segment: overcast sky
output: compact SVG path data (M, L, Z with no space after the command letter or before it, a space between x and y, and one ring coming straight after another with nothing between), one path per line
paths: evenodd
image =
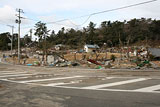
M34 26L37 21L41 21L46 23L49 22L54 22L58 20L65 19L69 19L80 16L86 15L88 14L115 8L122 7L127 5L131 5L137 3L143 2L149 0L0 0L0 33L5 32L11 31L11 29L5 25L7 25L7 24L16 26L15 31L16 33L17 31L17 24L15 24L16 15L16 8L22 8L24 12L23 16L30 19L34 19L33 20L23 19L22 21L22 25L21 36L23 36L28 33L29 29L34 28ZM96 15L91 17L83 26L76 26L77 25L81 25L88 17L79 18L57 23L58 24L48 24L48 29L55 30L56 32L62 27L79 29L83 27L84 26L87 26L90 21L92 21L97 24L98 27L102 21L106 21L109 20L113 21L118 20L122 21L125 20L129 20L135 18L139 18L143 17L147 18L160 19L160 0L151 3L138 6L125 9Z

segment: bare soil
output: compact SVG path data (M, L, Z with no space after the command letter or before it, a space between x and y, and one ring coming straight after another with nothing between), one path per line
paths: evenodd
M69 53L65 55L64 54L64 58L70 61L74 61L75 60L75 56L76 56L76 60L82 60L85 54L85 59L91 59L95 60L96 58L96 54L86 53L75 53L77 54L73 53ZM110 59L111 55L114 55L118 58L120 58L120 54L118 53L106 53L108 54L104 53L98 53L98 60L109 59ZM33 64L34 62L38 62L39 60L35 58L28 58L30 59L26 59L26 64ZM11 63L18 64L18 58L14 57L16 58L7 58L6 61ZM23 59L20 60L21 64L25 61Z
M83 58L85 54L85 59L94 59L92 60L96 59L96 54L86 53L75 53L77 54L73 53L68 54L64 55L64 58L70 61L71 61L75 60L75 56L76 58L76 60L80 60L84 59ZM120 56L120 53L109 53L109 51L106 55L106 53L97 53L98 56L98 60L105 59L110 59L111 55L115 55L117 57L115 58L120 58L121 54Z

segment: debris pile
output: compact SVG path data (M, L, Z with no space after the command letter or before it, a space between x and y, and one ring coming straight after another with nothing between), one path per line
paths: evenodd
M128 51L126 50L123 51L127 51L124 53L123 53L115 49L114 48L114 52L112 48L112 52L105 51L95 52L89 52L72 50L66 51L55 51L51 53L48 54L47 57L42 55L43 54L34 54L31 56L24 55L20 62L25 65L30 66L41 66L60 67L79 67L83 68L100 69L149 69L147 68L154 69L159 69L160 67L160 60L159 62L160 56L160 49L151 49L147 50L150 52L149 55L146 49L138 49L135 51L130 50L129 57L128 54L126 52ZM11 62L18 63L18 59L17 56L8 56L6 55L3 59L8 62Z

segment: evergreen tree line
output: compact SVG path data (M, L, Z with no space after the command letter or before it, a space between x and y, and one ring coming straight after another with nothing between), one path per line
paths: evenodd
M81 47L85 44L98 44L99 46L103 46L104 42L108 47L117 46L136 45L145 45L158 46L160 43L160 20L155 20L143 18L139 19L133 19L129 21L125 21L121 22L122 21L116 21L112 22L110 21L103 21L99 27L96 27L96 24L92 22L89 23L89 25L81 30L77 30L73 29L65 30L65 28L62 28L56 35L53 30L52 33L47 39L47 41L53 45L60 44L68 45L72 47L73 48L77 48Z
M17 49L18 47L18 34L17 33L13 34L13 38L12 36L9 32L5 32L7 33L1 33L0 36L0 50L2 51L11 50L11 40L13 39L13 44L12 42L13 46L12 44L13 48L13 49ZM27 35L24 36L24 37L19 40L21 40L20 45L21 47L25 47L32 42L30 37Z
M65 29L64 27L59 30L57 34L53 31L49 35L50 30L47 30L47 28L46 24L41 22L37 22L35 26L35 35L39 37L38 41L37 46L42 49L48 48L58 44L61 44L69 46L76 49L78 48L82 48L84 44L96 44L100 46L104 46L104 42L108 47L115 47L131 45L142 45L159 46L160 44L160 20L155 20L143 18L139 19L133 19L129 21L122 21L124 22L118 21L113 21L115 22L107 21L103 21L100 26L97 27L96 23L90 22L88 26L80 30L76 30L72 28L70 29ZM11 43L10 39L11 37L10 33L1 33L0 36L0 50L10 50L10 46L8 46L8 43ZM29 37L30 36L26 35L21 40L21 47L25 47L27 45L32 42ZM13 48L16 49L17 47L17 39L18 35L14 33L13 40Z

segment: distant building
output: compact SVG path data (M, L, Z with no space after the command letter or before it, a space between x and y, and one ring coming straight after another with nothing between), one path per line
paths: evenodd
M84 51L87 52L96 52L96 50L100 48L98 45L90 45L86 44L85 46L84 44Z

